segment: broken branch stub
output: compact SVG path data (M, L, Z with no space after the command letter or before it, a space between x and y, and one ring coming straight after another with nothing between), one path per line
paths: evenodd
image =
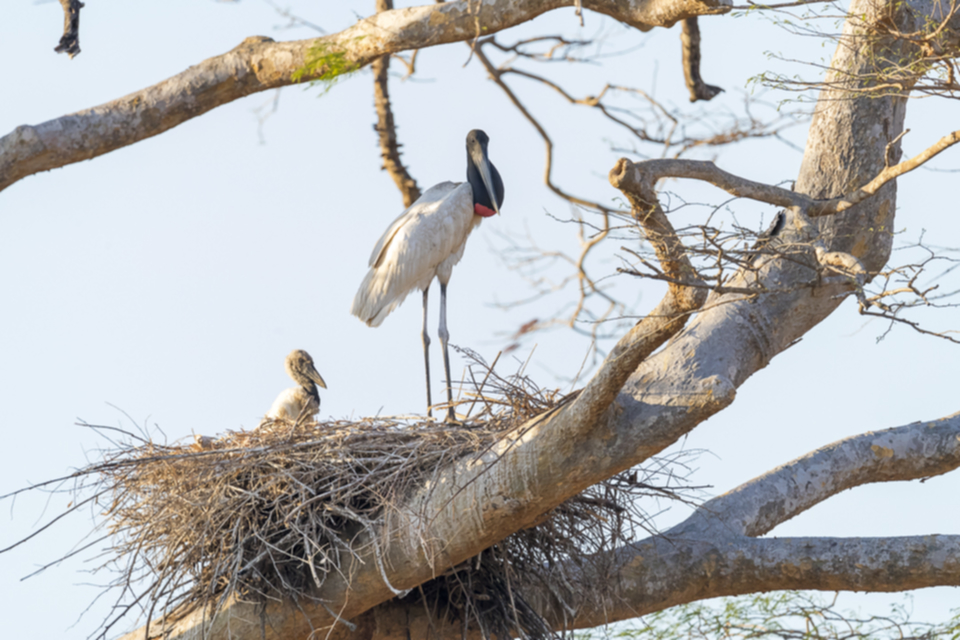
M703 101L709 101L724 90L720 87L705 83L700 75L701 52L700 48L701 38L697 16L683 19L681 33L682 59L685 81L690 97L690 102Z
M81 52L79 44L79 21L80 11L85 5L78 0L60 0L64 13L64 30L58 45L53 49L58 53L66 53L71 59Z

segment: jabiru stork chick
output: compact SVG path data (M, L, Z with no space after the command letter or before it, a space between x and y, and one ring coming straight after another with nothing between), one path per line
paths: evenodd
M299 385L282 391L277 397L266 416L267 419L283 419L295 421L301 417L311 418L319 411L320 401L317 386L327 389L326 384L316 369L312 357L304 350L294 350L286 357L285 364L286 373Z
M377 327L415 288L422 291L423 313L422 338L426 376L428 415L432 415L431 410L429 351L430 340L427 329L428 289L435 276L440 282L440 314L438 332L443 351L448 406L447 421L455 421L448 349L449 333L447 327L446 294L453 267L461 260L468 236L484 219L500 212L504 197L504 187L500 174L487 156L489 139L484 131L477 129L469 132L466 138L467 162L467 181L463 183L443 182L430 188L392 223L376 244L370 257L369 269L354 298L351 312L372 327Z

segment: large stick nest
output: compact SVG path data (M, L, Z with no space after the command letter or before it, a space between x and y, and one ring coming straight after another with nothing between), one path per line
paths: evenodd
M183 445L163 445L148 441L120 446L94 467L99 475L99 489L112 495L112 503L105 514L111 535L110 563L121 571L112 586L121 589L120 617L135 610L148 620L162 616L169 621L202 606L212 615L231 597L254 601L311 599L315 588L363 551L358 533L376 533L385 516L439 467L463 457L481 454L508 432L564 401L557 392L543 390L521 375L502 378L477 359L483 379L459 406L470 416L461 424L445 424L430 420L381 418L311 422L266 421L257 429ZM584 557L634 538L636 527L646 528L646 518L635 501L638 494L674 497L672 465L659 461L639 478L636 470L598 485L547 513L536 525L515 534L462 565L452 569L406 596L415 605L446 612L463 624L478 625L485 637L547 637L552 629L523 595L529 585L548 586L556 610L574 612L584 597L604 597L604 571L581 571ZM597 584L582 585L586 573L596 576Z

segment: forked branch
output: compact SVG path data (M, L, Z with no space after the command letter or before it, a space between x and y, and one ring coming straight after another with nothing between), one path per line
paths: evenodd
M643 318L618 341L597 372L569 409L579 424L590 424L598 420L603 412L607 410L629 378L644 360L683 328L690 316L704 304L707 293L686 251L675 230L661 207L655 192L655 184L627 160L621 159L608 174L611 185L621 190L631 203L633 216L641 228L646 239L653 247L663 273L677 281L669 284L667 293L654 310Z

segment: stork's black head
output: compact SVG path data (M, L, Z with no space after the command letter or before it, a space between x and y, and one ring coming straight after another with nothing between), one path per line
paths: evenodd
M476 129L469 132L466 139L466 144L468 160L467 165L467 180L472 187L475 213L485 217L498 213L504 199L504 186L499 173L494 165L489 160L487 149L489 138L484 131Z

